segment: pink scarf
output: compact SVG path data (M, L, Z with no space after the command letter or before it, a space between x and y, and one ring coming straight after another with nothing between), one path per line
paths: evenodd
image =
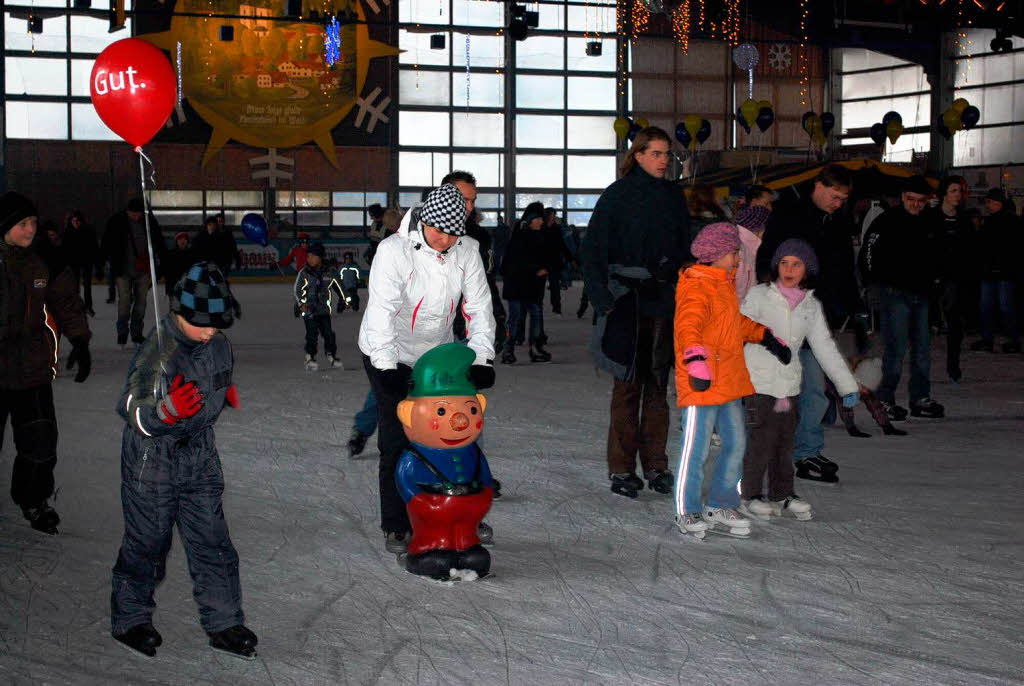
M776 281L776 285L780 292L784 295L790 306L791 310L796 308L802 301L805 297L807 293L804 289L797 287L791 288L783 286L781 281Z

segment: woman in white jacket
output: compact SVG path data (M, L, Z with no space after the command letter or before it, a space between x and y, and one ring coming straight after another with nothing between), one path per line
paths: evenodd
M745 454L741 490L744 510L751 515L762 519L787 512L801 519L811 519L811 508L794 491L793 441L797 423L794 397L800 394L801 367L795 355L791 364L783 365L761 346L748 344L744 349L746 363L756 394L745 399L746 415L749 435ZM769 328L793 350L798 350L806 340L823 369L842 395L844 406L853 407L858 400L858 385L833 339L821 304L808 288L808 280L818 272L817 258L811 246L800 239L788 239L779 246L773 257L771 282L757 285L749 291L741 307L741 313ZM823 480L836 482L835 470L823 469ZM767 499L761 491L766 470L768 474Z
M361 323L358 343L378 408L379 481L381 505L381 527L387 538L385 547L394 552L401 552L411 529L405 507L395 485L394 468L408 442L396 412L397 404L407 396L413 364L428 350L454 340L452 327L460 297L468 332L468 344L477 356L470 373L478 389L492 387L495 328L491 296L477 242L464 234L468 203L457 186L449 183L432 190L423 205L409 210L397 232L380 243L369 274L367 307Z

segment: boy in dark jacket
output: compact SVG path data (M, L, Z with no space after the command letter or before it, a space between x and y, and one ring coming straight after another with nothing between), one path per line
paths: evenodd
M501 359L502 364L513 364L517 361L514 352L515 333L528 313L530 318L529 347L530 362L549 362L552 358L538 338L542 332L542 307L545 282L550 271L548 243L543 230L543 205L536 201L527 207L517 228L510 239L502 264L502 273L504 278L503 295L509 302L508 336L505 341Z
M175 235L175 247L167 252L162 268L165 284L166 294L170 297L176 284L189 268L193 264L198 260L191 247L189 237L186 232L180 232Z
M344 295L335 270L330 270L324 266L325 249L323 243L315 242L309 248L306 264L298 274L294 287L294 295L306 329L305 352L305 369L312 371L318 370L316 358L318 335L322 337L330 368L342 369L343 365L336 357L337 349L336 338L332 328L331 319L334 309L334 302L331 297L333 288L343 300Z
M344 294L344 300L346 305L352 308L353 311L358 311L360 306L360 300L358 292L361 278L361 272L359 267L354 261L354 254L350 251L346 251L343 256L344 261L339 268L339 275L340 281Z
M111 605L112 634L116 640L151 658L163 640L152 624L155 586L163 579L175 524L179 529L194 584L194 596L200 607L200 623L209 636L211 647L248 659L255 658L257 638L243 623L238 556L230 540L222 506L223 474L212 428L226 404L239 408L237 388L232 384L233 356L229 340L219 331L233 324L232 294L223 275L213 263L196 263L176 285L171 297L170 312L159 325L163 327L162 347L157 336L150 335L133 360L117 409L126 423L122 439L121 494L126 533L113 571Z
M41 258L29 249L36 231L38 211L29 199L17 192L8 192L0 198L0 318L0 443L9 415L16 449L11 482L11 496L33 528L48 534L56 534L60 518L47 501L53 492L58 435L51 383L56 373L57 345L61 332L73 343L70 361L79 366L75 382L83 382L89 375L91 364L88 343L91 336L84 311L69 270L51 274Z

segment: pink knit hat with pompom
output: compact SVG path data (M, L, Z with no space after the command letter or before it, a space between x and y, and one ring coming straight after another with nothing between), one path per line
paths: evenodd
M741 245L737 226L729 222L717 222L704 227L693 241L691 247L691 252L698 262L705 263L710 263L715 261L731 252L739 249Z

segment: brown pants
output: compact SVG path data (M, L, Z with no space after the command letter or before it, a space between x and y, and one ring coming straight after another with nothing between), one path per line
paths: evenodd
M756 393L744 399L748 437L744 460L741 486L742 498L747 499L763 495L762 488L765 471L768 475L768 500L782 500L794 492L794 472L793 453L794 437L798 420L796 409L796 398L791 398L791 410L781 413L774 412L775 397Z
M611 416L607 446L608 473L634 472L638 453L643 471L667 469L666 446L670 416L666 398L669 368L665 361L672 351L671 320L640 317L638 326L636 374L632 382L614 380L610 412Z

